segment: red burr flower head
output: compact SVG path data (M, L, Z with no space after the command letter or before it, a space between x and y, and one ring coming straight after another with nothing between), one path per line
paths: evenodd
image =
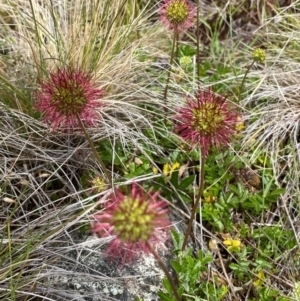
M97 121L101 119L97 109L104 105L101 99L104 95L103 91L88 73L79 69L68 67L59 68L54 72L50 73L48 78L41 82L39 91L35 95L36 100L35 104L35 108L44 114L44 122L49 123L53 130L58 128L67 129L79 128L79 123L78 118L80 118L83 124L87 126L95 126Z
M146 192L135 183L133 182L130 195L125 195L117 188L115 193L108 202L104 205L104 209L93 216L95 220L92 226L92 232L97 234L100 237L105 237L114 236L106 251L108 256L112 259L117 258L122 258L122 265L127 261L132 262L133 259L140 256L143 252L147 254L150 252L149 245L163 245L167 238L166 228L171 224L167 216L168 212L167 207L167 202L159 197L159 193Z
M188 0L165 0L161 6L160 11L160 18L162 22L166 27L170 29L174 29L176 32L180 32L193 26L194 11L194 7L190 4Z
M185 106L178 109L178 113L174 118L180 123L176 126L176 130L179 135L193 147L201 147L202 155L207 156L212 147L216 146L217 147L228 146L229 143L232 136L236 131L236 127L238 115L236 111L229 101L226 98L215 93L211 90L201 90L197 93L196 98L188 98Z

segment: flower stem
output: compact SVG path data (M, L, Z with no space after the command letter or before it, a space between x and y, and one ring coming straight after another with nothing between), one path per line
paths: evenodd
M246 77L254 63L255 63L255 60L253 60L251 64L248 67L245 73L241 84L238 91L238 102L242 101L241 100L241 95L242 91L245 81Z
M112 178L107 169L105 165L99 155L94 145L94 144L86 130L84 125L81 120L78 114L77 113L77 117L81 128L82 129L87 140L97 161L98 161L105 174L105 175L111 186L113 189L113 183Z
M175 57L175 61L178 65L179 61L179 34L176 30L176 35L175 39L176 47Z
M148 247L150 251L158 262L159 266L161 267L167 278L174 294L176 301L181 301L181 299L178 293L174 282L171 275L168 270L166 266L159 255L158 254L149 242L146 242L147 246Z
M201 153L200 157L201 159L200 166L200 170L199 189L198 194L196 198L196 200L192 209L192 210L188 225L185 235L184 240L182 247L182 251L184 251L187 244L188 238L191 232L192 225L194 220L197 208L198 208L202 193L204 185L204 170L205 158Z
M167 109L167 96L169 85L170 78L172 65L173 63L175 50L176 38L176 32L174 29L174 32L172 46L170 61L169 66L167 77L166 84L164 91L164 97L163 95L164 103L164 110L166 113Z
M200 20L199 22L200 14L200 0L197 0L197 18L196 22L197 30L196 28L197 43L197 47L196 52L197 58L196 63L197 61L197 79L198 91L200 88Z

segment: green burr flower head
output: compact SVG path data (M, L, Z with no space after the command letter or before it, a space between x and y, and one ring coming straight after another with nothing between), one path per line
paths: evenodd
M266 60L266 54L264 50L260 48L258 48L254 50L252 56L253 60L256 62L262 63L263 62Z
M179 0L177 1L172 1L168 6L166 9L167 11L167 18L171 23L175 23L179 24L184 22L187 20L189 13L189 9L186 3L186 2Z

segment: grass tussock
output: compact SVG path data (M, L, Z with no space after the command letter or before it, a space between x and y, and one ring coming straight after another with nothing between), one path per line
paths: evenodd
M251 146L253 149L251 160L255 161L261 152L269 152L276 180L279 185L285 185L288 199L292 199L299 194L299 166L300 152L299 111L300 105L298 97L299 63L298 54L297 56L299 38L298 29L300 25L297 19L297 8L295 5L293 14L284 10L274 18L271 19L265 26L261 28L262 36L262 41L264 41L267 54L267 59L266 64L263 68L259 67L249 75L253 79L253 83L248 86L251 91L243 101L243 105L247 110L247 119L249 123L247 127L244 142L245 147ZM295 220L299 217L295 215L292 224L297 227ZM292 202L291 207L298 205Z

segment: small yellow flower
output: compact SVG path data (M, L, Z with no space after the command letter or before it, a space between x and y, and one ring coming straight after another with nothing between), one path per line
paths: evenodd
M256 279L257 280L253 281L253 285L256 287L257 287L263 284L263 282L265 278L265 276L263 271L259 271L257 275L256 274Z
M212 195L209 195L205 197L204 200L206 203L211 203L215 201L216 197Z
M170 165L167 163L165 163L163 167L163 173L166 177L167 176L169 175Z
M172 174L174 171L179 169L180 165L178 162L176 162L172 164L172 167L170 164L166 163L164 164L163 169L163 174L169 179L171 178Z
M227 238L227 239L223 241L223 244L227 246L227 250L230 252L239 252L243 246L243 245L239 239L233 239L231 237Z
M205 203L211 203L215 201L216 199L216 197L214 195L207 191L205 191L203 192L204 198Z
M255 62L257 62L261 63L265 61L266 59L266 54L264 50L260 48L258 48L254 50L252 54L252 57Z
M158 174L158 169L154 166L153 165L152 170L155 175Z
M175 162L172 166L170 171L171 173L176 170L180 167L180 164L177 162Z

